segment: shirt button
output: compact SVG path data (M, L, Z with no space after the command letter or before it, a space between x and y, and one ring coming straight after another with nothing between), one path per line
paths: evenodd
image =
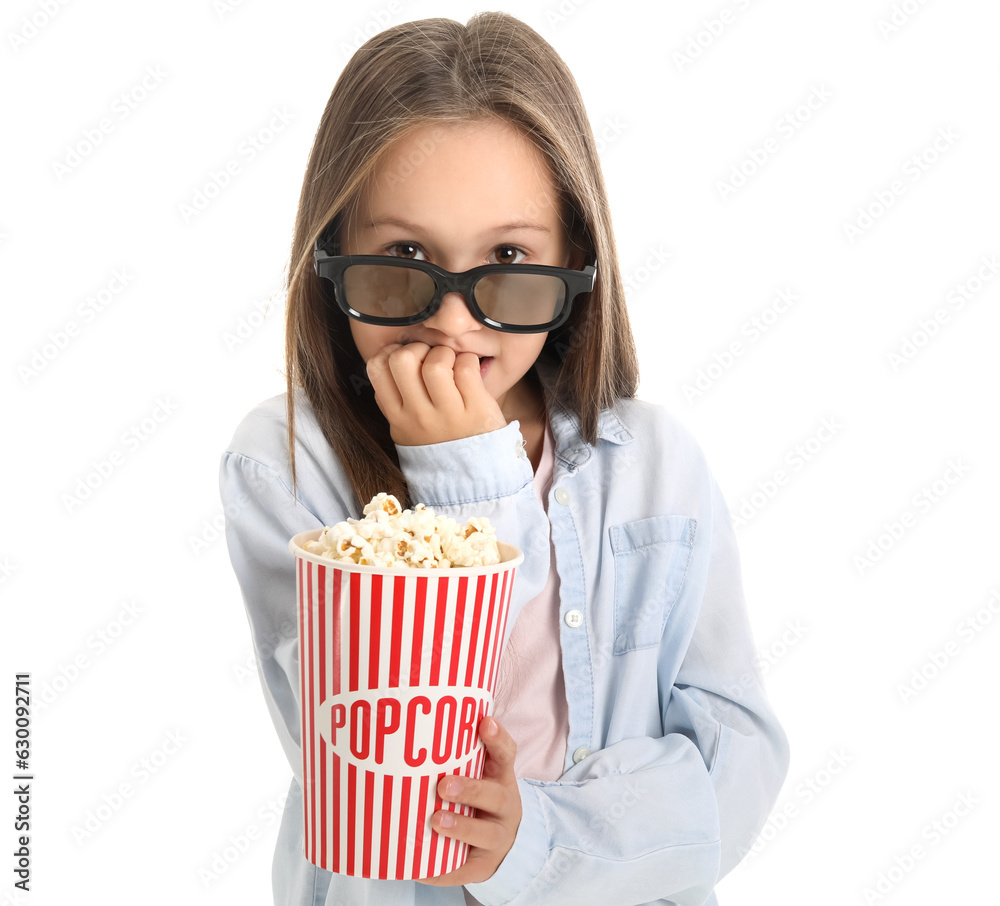
M570 494L568 490L563 487L556 488L555 495L554 495L557 502L562 505L568 505L570 498Z
M586 747L579 747L574 752L572 757L575 764L577 764L592 754L590 749Z
M582 625L584 620L582 612L576 609L574 609L567 612L564 618L567 625L572 628L576 628Z

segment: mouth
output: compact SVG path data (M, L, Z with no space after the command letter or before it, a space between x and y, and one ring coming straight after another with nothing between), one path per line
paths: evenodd
M485 378L494 357L490 356L479 356L480 368L480 373L481 377Z

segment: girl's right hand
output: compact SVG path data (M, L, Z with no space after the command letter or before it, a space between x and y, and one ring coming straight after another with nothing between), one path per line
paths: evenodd
M442 345L432 347L422 341L405 344L389 344L367 361L367 373L375 392L375 401L389 422L391 438L399 445L410 446L437 443L485 433L504 427L507 423L497 402L486 389L480 371L479 358L473 353L456 353L450 347Z

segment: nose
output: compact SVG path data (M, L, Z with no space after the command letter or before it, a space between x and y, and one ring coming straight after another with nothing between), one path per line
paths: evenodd
M423 322L424 326L433 329L450 336L459 336L471 330L479 329L481 325L474 319L463 295L457 292L451 292L444 295L436 312L429 318Z

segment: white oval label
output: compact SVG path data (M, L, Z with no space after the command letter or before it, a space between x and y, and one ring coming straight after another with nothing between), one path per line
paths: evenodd
M492 712L493 698L487 690L467 687L439 686L378 689L339 693L316 706L318 731L341 757L368 771L385 774L418 776L451 771L465 763L482 746L477 733L480 720Z

